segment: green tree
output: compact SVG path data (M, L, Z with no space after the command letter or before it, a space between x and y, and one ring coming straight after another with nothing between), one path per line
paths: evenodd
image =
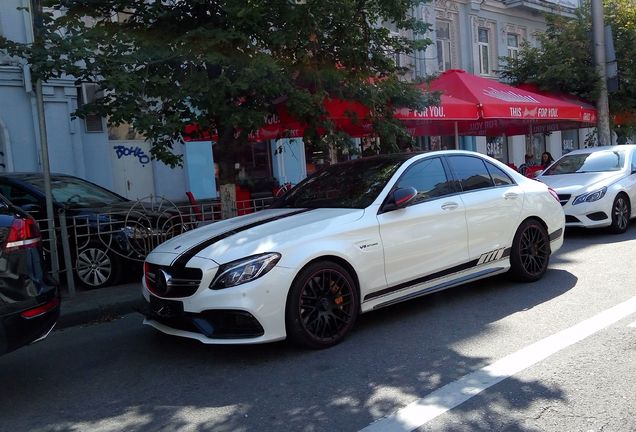
M534 47L524 42L517 59L504 58L505 63L500 75L516 84L525 82L535 84L544 90L569 92L591 101L597 100L600 80L594 64L591 36L591 27L590 4L587 0L577 11L574 19L552 14L546 17L547 30L536 35L540 46ZM632 0L604 0L606 24L612 25L619 75L619 90L609 94L610 115L636 112L636 3ZM629 135L636 132L636 116L621 128L613 128L620 135Z
M429 25L413 18L410 12L423 0L167 0L151 2L144 0L43 0L44 9L41 30L32 47L0 38L0 48L30 63L33 75L45 80L70 74L79 82L98 82L105 94L93 104L82 106L75 114L80 116L90 113L106 116L111 124L129 123L152 143L152 156L173 166L182 162L172 151L173 143L181 141L184 125L197 124L204 130L216 130L219 138L216 148L224 180L231 180L233 156L237 146L246 141L248 133L262 126L267 115L276 112L276 104L285 103L291 115L310 126L305 139L318 141L318 130L342 140L342 135L324 115L323 99L328 96L360 101L371 108L372 122L384 145L384 151L395 151L398 142L406 136L403 128L391 118L393 107L402 106L421 109L433 100L434 95L423 95L401 78L405 71L394 63L395 54L410 54L431 44L425 35ZM409 37L397 37L378 23L388 23L409 33Z

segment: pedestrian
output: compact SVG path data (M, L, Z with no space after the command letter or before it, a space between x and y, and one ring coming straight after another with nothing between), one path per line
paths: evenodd
M544 170L554 162L554 158L552 157L551 153L547 152L544 152L541 157L541 164L542 170Z
M526 154L525 157L525 161L519 168L519 172L523 175L525 175L527 167L528 168L536 165L536 164L534 160L534 156L531 154Z

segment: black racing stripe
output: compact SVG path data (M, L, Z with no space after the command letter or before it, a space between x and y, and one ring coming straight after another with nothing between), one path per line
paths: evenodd
M550 242L551 242L561 237L563 230L564 229L560 228L559 229L550 234L549 237Z
M447 276L452 274L461 272L473 267L476 267L479 261L479 258L441 271L417 278L413 280L401 283L397 285L378 291L369 294L364 297L364 301L366 301L410 287L417 285L439 278ZM511 248L506 248L500 260L509 257L511 252ZM481 264L490 264L495 261L491 261Z
M178 267L184 267L190 259L203 250L217 242L240 232L271 222L286 218L313 210L314 209L308 208L261 220L236 228L213 237L198 244L187 250L173 261L172 265Z

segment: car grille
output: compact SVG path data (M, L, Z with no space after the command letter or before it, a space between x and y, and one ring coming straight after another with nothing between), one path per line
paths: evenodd
M565 220L566 223L580 223L581 221L577 218L573 216L569 215L566 215Z
M195 268L181 268L177 267L154 265L156 264L145 263L144 272L147 288L154 294L160 297L167 298L174 298L187 297L193 295L199 287L202 277L202 270Z
M559 200L562 206L563 206L568 202L571 197L571 194L558 194Z

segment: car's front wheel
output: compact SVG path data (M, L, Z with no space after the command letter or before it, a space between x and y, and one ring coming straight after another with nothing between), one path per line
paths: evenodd
M120 271L120 264L117 254L104 245L93 241L77 253L75 272L79 281L85 288L94 289L112 285L118 282Z
M539 280L547 270L550 254L550 246L549 237L546 229L538 220L532 219L527 219L519 227L514 237L511 252L511 274L517 279L524 282L531 282Z
M286 308L286 324L287 334L292 342L307 347L317 349L330 347L342 341L353 326L358 315L359 305L358 293L354 282L348 271L338 264L330 261L320 261L311 264L304 268L294 280L289 293Z
M615 197L612 207L612 212L611 216L612 220L610 227L610 231L614 233L619 234L626 232L628 227L631 214L630 204L627 196L621 193Z

